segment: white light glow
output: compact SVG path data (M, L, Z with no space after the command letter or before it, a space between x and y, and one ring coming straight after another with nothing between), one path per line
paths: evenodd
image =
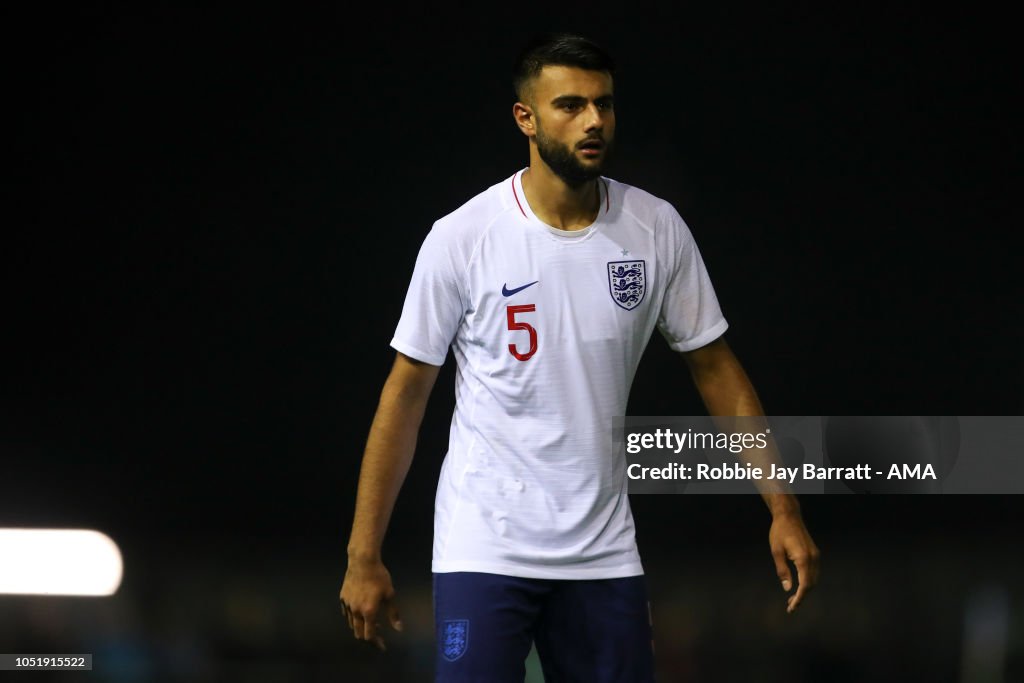
M122 557L118 546L106 535L98 531L83 529L22 529L0 528L0 594L76 595L81 596L105 596L114 594L120 585L123 573Z

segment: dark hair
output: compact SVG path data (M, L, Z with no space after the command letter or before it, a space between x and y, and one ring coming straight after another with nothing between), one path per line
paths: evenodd
M589 39L579 35L568 33L554 33L533 38L523 49L516 60L513 71L513 85L516 97L522 101L524 88L528 81L539 75L543 67L551 65L568 66L597 71L602 71L614 75L615 67L614 62L605 50Z

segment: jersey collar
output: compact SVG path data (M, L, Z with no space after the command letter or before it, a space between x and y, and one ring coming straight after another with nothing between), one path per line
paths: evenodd
M540 220L533 212L526 198L522 185L522 175L528 168L523 168L511 177L511 186L513 197L518 213L527 221L538 224L559 237L580 238L591 233L602 223L604 218L610 212L610 194L607 180L603 177L599 177L598 190L603 196L603 210L599 210L599 213L592 224L583 229L570 231L562 230L549 225Z

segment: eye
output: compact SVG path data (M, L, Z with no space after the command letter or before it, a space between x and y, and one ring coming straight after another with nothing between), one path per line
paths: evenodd
M562 104L562 109L567 112L576 111L579 107L579 103L567 102Z

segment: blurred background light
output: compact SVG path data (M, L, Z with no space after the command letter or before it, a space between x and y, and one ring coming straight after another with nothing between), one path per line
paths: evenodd
M112 596L121 584L123 569L121 552L114 541L99 531L83 529L8 529L0 529L0 594L74 595L83 596Z

